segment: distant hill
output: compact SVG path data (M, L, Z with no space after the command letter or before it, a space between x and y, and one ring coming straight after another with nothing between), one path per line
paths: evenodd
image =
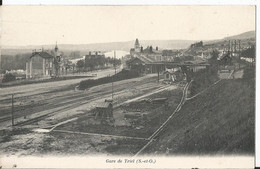
M131 47L132 49L134 46L135 41L133 40L134 41L118 42L101 43L85 44L80 44L76 45L72 44L59 44L58 46L61 51L81 51L81 54L88 53L88 51L106 51L104 52L115 50L119 50L129 52ZM162 49L178 49L187 48L190 44L195 42L196 41L188 40L143 40L145 41L140 40L140 43L144 48L151 45L155 47L156 46L157 46ZM53 44L54 45L33 46L3 46L2 49L2 54L6 55L10 54L11 55L16 54L20 52L24 53L25 52L30 52L34 49L41 49L42 47L47 50L48 49L53 49L55 45Z
M246 32L238 35L232 36L230 36L223 39L227 40L240 39L249 39L257 37L256 36L256 35L255 31L248 31L250 32Z
M242 40L251 39L255 39L256 37L255 31L247 31L249 32L242 33L237 35L225 37L225 38L214 40L206 41L205 44L209 44L218 43L224 41L231 40L235 40L239 39Z
M113 50L117 50L129 52L131 47L132 49L136 40L131 40L133 41L119 42L98 43L88 44L60 44L58 45L60 50L67 54L71 52L72 51L80 51L80 55L84 55L88 53L88 51L103 51L108 52ZM143 40L139 39L140 45L141 45L145 48L148 46L152 45L154 47L158 46L160 50L161 49L184 49L189 47L192 43L197 42L194 40ZM34 49L41 49L42 47L45 49L53 49L55 45L53 44L51 45L45 45L41 46L37 45L27 46L2 46L2 55L14 55L22 53L29 53ZM207 41L205 41L205 44L213 43L231 39L240 39L255 38L255 31L249 31L251 32L246 32L238 35L227 37L222 39Z

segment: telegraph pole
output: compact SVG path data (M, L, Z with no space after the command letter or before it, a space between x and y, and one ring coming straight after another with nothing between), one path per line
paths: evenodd
M114 63L115 75L116 73L116 51L114 51Z
M158 74L157 78L158 84L160 79L159 76L159 68L160 68L158 64L157 67L157 74Z
M115 61L116 52L114 50L114 61L113 65L115 70L115 75L116 73L116 67L115 63L116 59ZM113 79L113 74L112 76L112 101L113 99L114 92L113 89L114 91L113 81L114 77Z
M12 126L14 126L14 94L12 94Z
M113 75L112 77L112 101L113 99Z

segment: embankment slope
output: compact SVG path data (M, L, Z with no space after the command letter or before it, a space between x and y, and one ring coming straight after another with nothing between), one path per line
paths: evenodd
M154 143L143 153L169 154L198 155L213 154L218 155L227 154L254 155L255 139L254 137L255 133L255 88L242 79L233 79L231 80L223 80L208 90L193 99L187 101L179 112L174 116L165 129Z

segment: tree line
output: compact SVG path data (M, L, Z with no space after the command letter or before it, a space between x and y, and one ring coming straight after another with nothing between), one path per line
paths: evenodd
M18 54L14 56L8 55L2 55L1 58L1 70L2 72L0 73L5 73L7 69L9 71L12 70L16 70L20 69L25 70L26 68L26 59L32 54L30 53L26 53L24 54Z
M103 68L117 66L121 65L121 60L116 58L107 57L103 56L98 56L94 57L86 57L85 60L79 60L76 64L78 70L83 71L94 70L98 68Z

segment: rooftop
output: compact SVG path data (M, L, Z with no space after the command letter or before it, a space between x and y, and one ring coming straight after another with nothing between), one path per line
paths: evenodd
M30 58L31 58L37 55L41 56L41 57L46 59L49 58L53 58L55 57L51 55L47 52L43 51L44 52L34 52Z

